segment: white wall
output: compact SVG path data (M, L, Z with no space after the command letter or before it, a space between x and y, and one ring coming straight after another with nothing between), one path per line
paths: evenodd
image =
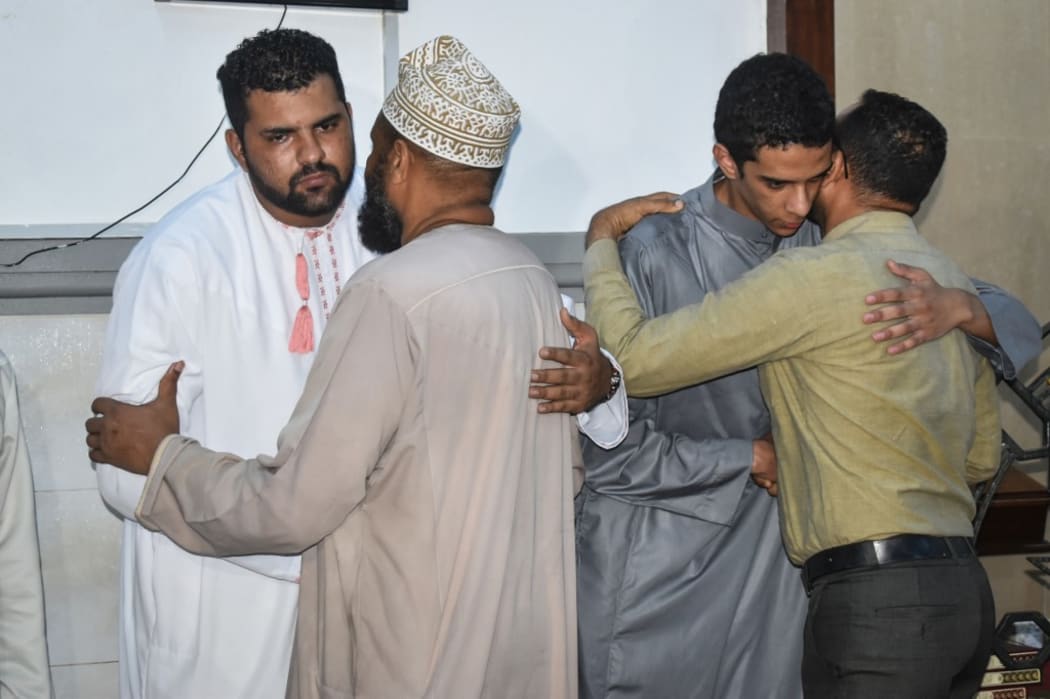
M766 1L654 0L537 0L495 3L490 0L410 0L410 12L399 17L399 53L404 53L437 34L450 33L460 37L516 97L524 113L496 203L496 225L513 232L584 230L593 211L627 196L660 189L683 190L702 183L712 172L713 117L717 91L729 71L744 58L766 49Z
M244 37L278 24L281 6L213 5L145 0L0 0L0 81L7 94L0 117L0 238L55 234L10 227L20 224L108 223L140 205L175 180L223 117L224 108L215 73L227 53ZM363 115L376 113L382 90L382 37L380 12L290 8L284 24L321 34L336 48L347 92ZM131 221L154 222L176 203L233 167L220 133L181 185ZM368 147L367 130L358 130L359 149Z
M684 189L704 181L710 170L711 125L717 89L732 66L765 47L765 0L667 0L658 4L647 0L539 0L495 3L478 0L411 0L409 13L395 15L392 50L399 55L439 33L455 33L483 59L523 105L523 121L497 201L497 223L510 232L582 230L594 210L625 196L656 189ZM281 7L165 3L137 0L0 0L0 78L10 96L0 114L0 238L55 234L54 229L13 227L25 224L73 224L107 222L143 203L177 176L217 123L224 110L214 73L224 56L242 37L277 24ZM383 16L377 12L291 8L284 24L320 33L336 47L355 113L359 153L368 153L367 133L383 95ZM132 221L153 222L175 203L231 167L221 139L216 139L184 183Z

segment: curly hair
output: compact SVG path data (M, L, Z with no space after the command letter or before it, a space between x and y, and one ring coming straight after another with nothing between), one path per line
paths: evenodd
M269 92L293 91L306 87L320 75L329 75L334 83L340 100L346 102L345 92L333 47L323 39L304 31L295 29L264 30L240 43L237 48L228 54L217 72L229 120L240 138L244 138L244 127L248 117L246 102L249 92L257 89Z
M765 146L778 147L795 144L807 147L821 147L833 140L835 113L833 101L823 80L810 66L800 59L783 53L757 54L744 61L731 72L720 90L716 106L714 125L715 140L727 148L734 161L741 167L745 161L757 159L757 149Z
M896 94L869 89L862 96L858 104L842 116L836 127L836 140L846 160L848 175L859 190L906 204L917 211L939 174L946 156L947 132L939 120L922 106Z

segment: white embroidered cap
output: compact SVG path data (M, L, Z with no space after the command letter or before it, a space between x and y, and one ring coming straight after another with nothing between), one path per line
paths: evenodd
M454 36L439 36L408 53L400 59L398 83L386 98L381 111L391 125L405 138L427 151L447 160L479 168L497 168L503 165L511 137L520 116L520 110L514 99L480 61Z

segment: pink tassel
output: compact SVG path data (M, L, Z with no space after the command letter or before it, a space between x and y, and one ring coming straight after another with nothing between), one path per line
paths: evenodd
M314 349L314 339L312 315L306 303L309 297L308 269L305 257L302 253L298 253L295 262L296 288L303 302L295 317L289 344L289 351L293 353L311 353Z
M307 305L305 303L299 310L296 315L289 343L289 351L293 353L311 353L314 349L314 345L313 322L312 315Z
M305 302L309 297L308 268L305 256L301 252L296 255L295 264L295 271L296 287L301 299Z

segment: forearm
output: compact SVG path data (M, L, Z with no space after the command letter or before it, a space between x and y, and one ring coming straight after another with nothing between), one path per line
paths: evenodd
M615 450L605 451L588 444L584 445L587 484L593 489L603 494L649 504L657 503L679 512L718 523L729 524L750 474L753 452L751 439L694 439L682 434L658 430L652 418L634 420L624 442Z
M578 429L598 446L604 449L612 449L622 442L628 432L628 404L626 387L622 382L611 397L597 405L589 411L576 414ZM623 369L612 355L603 349L602 353L622 376Z
M776 265L774 259L717 292L707 294L702 302L684 306L669 314L647 318L624 274L615 244L604 239L592 245L585 256L584 270L589 319L597 330L603 346L615 355L623 368L630 396L655 396L762 363L805 347L811 323L807 293L796 281L803 273L787 265Z
M990 316L980 298L976 295L960 289L952 290L959 296L960 318L957 327L968 335L994 345L998 345L998 338Z
M332 510L317 503L301 503L301 507L292 505L292 483L277 481L284 460L280 454L266 465L257 459L243 460L233 455L214 452L187 438L172 434L163 441L157 451L136 514L139 521L149 529L162 532L189 552L211 556L240 556L258 554L298 554L315 544L338 524L321 515Z
M996 286L977 280L973 280L980 299L975 299L980 307L980 313L991 327L990 334L986 329L981 333L972 332L969 328L961 326L973 340L974 348L989 360L996 369L1007 379L1013 379L1019 370L1038 356L1042 348L1041 328L1038 321L1020 300Z

